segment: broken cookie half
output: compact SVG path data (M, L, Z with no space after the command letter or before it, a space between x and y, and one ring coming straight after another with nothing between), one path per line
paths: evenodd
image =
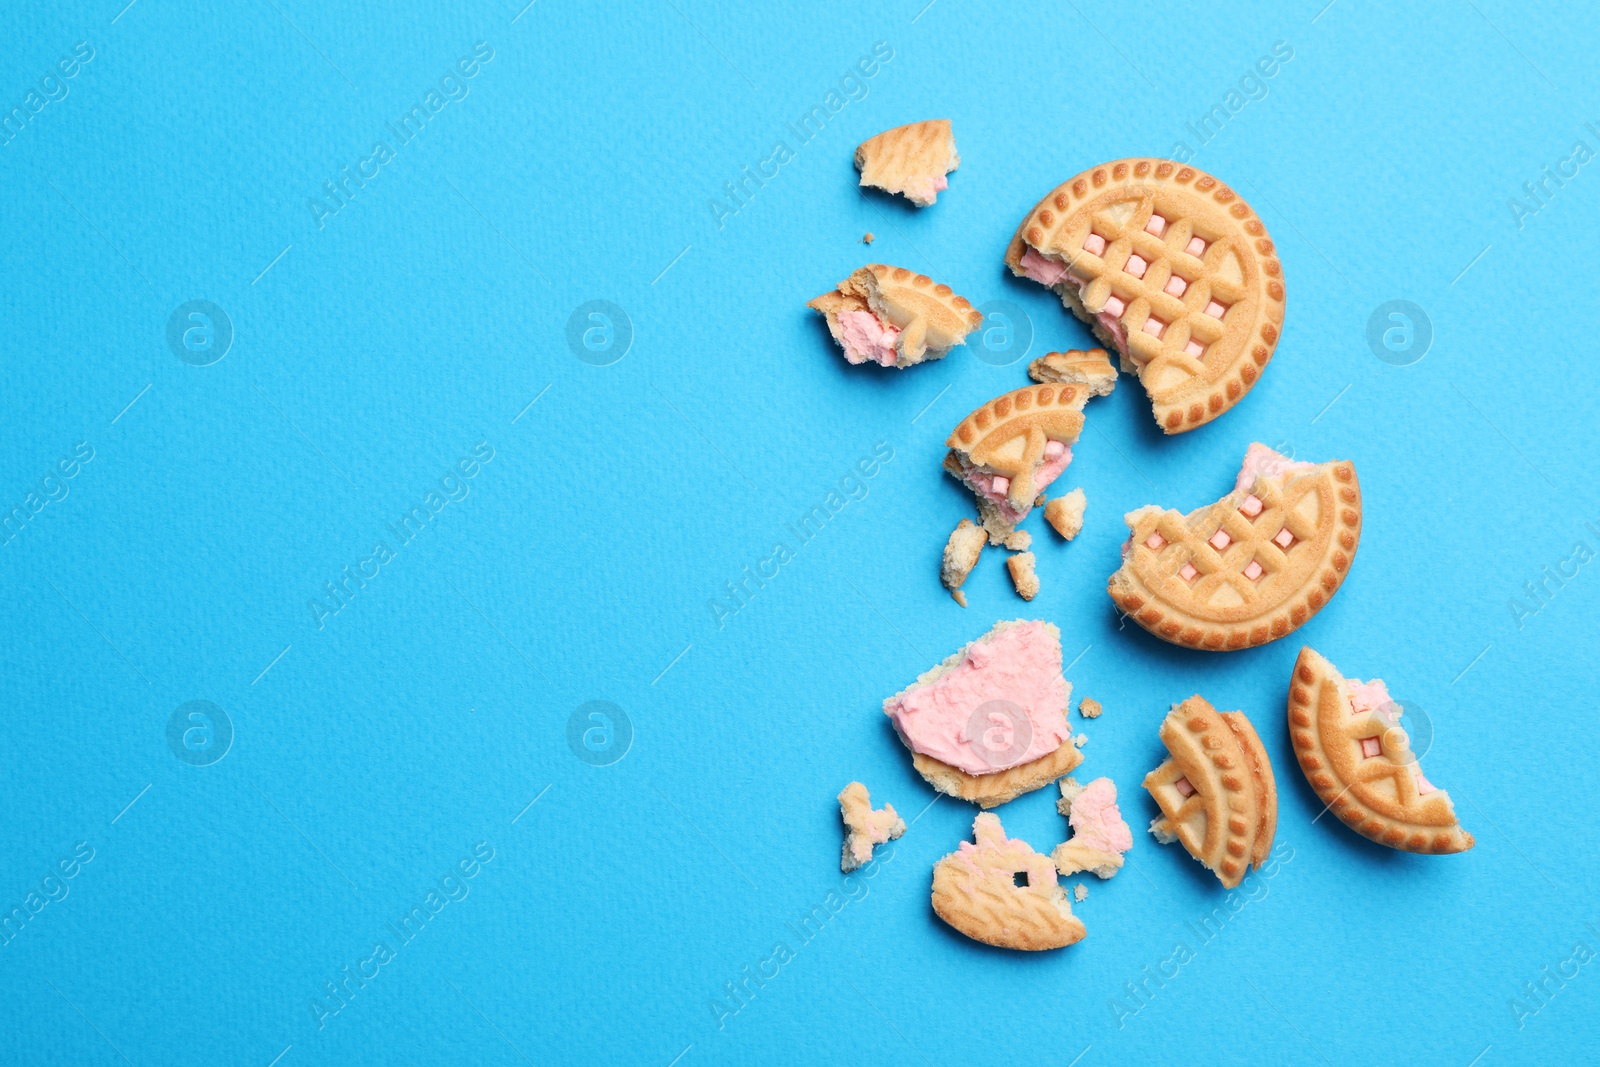
M985 812L974 818L974 842L962 842L957 851L944 856L933 868L932 905L937 916L966 937L997 947L1028 951L1054 949L1073 944L1087 935L1082 921L1073 915L1065 889L1058 883L1055 864L1020 840L1007 838L998 816Z
M973 491L990 544L1004 544L1026 517L1049 485L1055 481L1072 461L1072 449L1083 429L1083 407L1091 393L1084 384L1038 384L1009 392L984 404L961 421L946 441L945 469Z
M1104 880L1110 878L1123 866L1125 854L1133 845L1131 830L1119 812L1115 785L1110 778L1101 777L1081 786L1070 776L1058 782L1061 796L1057 803L1057 810L1069 819L1072 837L1052 850L1052 859L1063 878L1088 870Z
M902 369L924 361L942 358L982 322L983 316L966 299L954 293L950 287L904 268L872 263L856 270L833 290L814 299L806 305L825 315L831 336L839 344L849 364L871 363Z
M1382 680L1363 681L1344 678L1329 661L1307 646L1301 650L1291 682L1288 707L1290 733L1301 769L1323 803L1350 827L1375 842L1412 853L1458 853L1473 848L1475 838L1461 827L1449 796L1426 780L1400 721L1401 706L1391 699Z
M1101 341L1118 352L1123 370L1137 373L1151 400L1155 418L1166 434L1190 430L1226 412L1252 388L1273 353L1283 326L1285 293L1280 263L1262 222L1238 195L1213 177L1194 168L1159 159L1123 159L1089 169L1049 192L1022 221L1004 257L1012 272L1052 289L1072 313L1088 324Z
M958 168L960 163L949 119L938 119L909 124L882 132L859 145L855 152L855 164L861 175L859 184L903 196L918 206L930 206L936 201L937 193L948 188L947 174Z
M1151 822L1149 830L1161 843L1180 842L1192 856L1214 872L1225 888L1235 888L1252 866L1261 867L1271 849L1277 821L1277 792L1270 762L1256 732L1242 712L1219 713L1198 694L1173 707L1160 726L1160 737L1171 756L1145 777L1143 784L1163 813Z
M841 870L847 874L872 861L874 846L901 837L907 829L906 824L889 803L877 811L872 808L869 792L861 782L851 781L837 797L846 833L842 849Z
M1071 732L1066 721L1071 685L1063 678L1060 633L1056 625L1039 620L1004 621L919 677L915 683L882 703L900 739L913 754L913 766L937 791L990 808L1045 785L1070 772L1083 760L1080 751L1068 741Z

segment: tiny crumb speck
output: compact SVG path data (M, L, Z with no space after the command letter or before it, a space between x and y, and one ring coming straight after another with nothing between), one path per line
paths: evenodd
M866 244L874 243L875 237L874 233L868 232L862 237L862 242Z
M1081 903L1087 898L1088 892L1086 886L1082 883L1077 883L1074 888L1074 900Z

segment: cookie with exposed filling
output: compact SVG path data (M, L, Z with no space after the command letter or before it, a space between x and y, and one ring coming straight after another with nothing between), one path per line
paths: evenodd
M870 363L901 369L926 361L943 358L955 345L965 344L965 337L982 322L983 317L967 299L954 293L949 286L903 268L871 263L855 271L834 289L810 301L807 306L825 315L829 331L850 364Z
M861 175L859 184L903 196L920 207L930 206L936 201L937 193L948 188L947 174L958 168L960 163L949 119L939 119L912 123L882 132L859 145L854 153L855 164Z

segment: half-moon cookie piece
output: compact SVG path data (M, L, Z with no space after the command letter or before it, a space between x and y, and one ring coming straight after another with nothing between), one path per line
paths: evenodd
M900 739L913 754L913 766L937 791L990 808L1050 783L1074 769L1083 759L1076 746L1066 743L1071 733L1066 717L1072 686L1063 678L1059 629L1044 621L1015 620L1003 622L919 677L915 683L882 703Z
M1412 853L1457 853L1473 848L1475 837L1461 828L1448 794L1427 782L1399 720L1402 708L1391 699L1382 680L1366 682L1344 678L1329 661L1307 646L1300 651L1291 682L1288 705L1291 740L1302 771L1322 802L1350 827L1375 842Z
M946 855L934 867L931 899L934 911L944 922L968 937L996 947L1032 951L1060 948L1076 943L1087 934L1082 921L1074 916L1065 890L1058 882L1055 864L1022 841L1007 838L997 815L980 812L974 822L975 843L962 841L957 851Z
M1151 399L1156 420L1167 434L1188 431L1226 412L1248 392L1271 357L1282 330L1285 294L1280 263L1262 222L1236 193L1205 172L1164 159L1122 159L1089 169L1054 189L1023 219L1004 257L1012 272L1051 288L1104 344L1117 350L1123 370L1137 373Z
M871 263L856 270L834 289L810 301L807 306L825 315L830 333L850 364L872 363L902 369L927 360L941 359L983 321L983 315L948 286L903 268Z
M1189 648L1210 651L1234 650L1264 644L1293 632L1324 606L1341 585L1355 557L1362 528L1362 499L1353 463L1341 460L1318 464L1293 461L1260 444L1250 444L1233 491L1219 501L1187 514L1157 506L1142 507L1124 516L1132 534L1123 547L1123 566L1110 577L1107 591L1119 609L1159 638Z
M1091 393L1086 385L1072 383L1032 385L990 400L963 419L946 441L945 469L975 493L982 523L991 544L1004 544L1046 490L1072 461L1072 449L1083 429L1083 407Z
M949 119L938 119L912 123L882 132L859 145L854 153L855 165L861 173L860 184L904 196L918 206L930 206L936 201L937 193L948 188L947 174L958 168L960 163Z
M1192 856L1214 872L1225 887L1234 889L1252 866L1261 867L1271 849L1277 821L1277 793L1270 761L1255 731L1242 712L1219 713L1198 694L1173 707L1160 726L1160 737L1171 756L1146 776L1143 784L1163 813L1151 822L1150 831L1163 844L1177 839Z

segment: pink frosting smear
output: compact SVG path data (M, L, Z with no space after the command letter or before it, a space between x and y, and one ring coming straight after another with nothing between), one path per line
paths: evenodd
M847 361L853 365L871 361L886 367L894 366L898 357L896 345L901 332L896 326L882 323L871 311L847 311L839 314L838 319Z
M913 750L973 774L989 774L1038 759L1058 749L1071 733L1064 715L1069 690L1063 677L1060 643L1043 622L1028 621L971 644L960 662L933 682L886 700L883 706L903 740ZM980 706L1001 700L1022 709L1032 733L1025 751L1009 753L1018 738L1012 724L999 714L974 725L979 736L968 736L969 724Z
M1055 863L1048 857L1035 852L1023 841L1006 837L997 815L985 812L977 816L974 823L976 842L962 841L953 856L971 878L982 880L985 872L974 857L985 854L992 861L1008 859L1027 874L1028 888L1047 888L1058 884Z
M1116 801L1116 788L1111 779L1102 777L1091 781L1071 803L1069 821L1073 834L1070 842L1105 852L1126 853L1132 846L1131 830L1120 814Z
M1246 491L1251 489L1258 479L1277 477L1290 472L1313 469L1317 464L1295 461L1262 444L1252 443L1248 448L1236 482L1235 491Z
M948 189L948 180L945 174L914 179L906 183L904 193L908 198L915 200L935 200L935 193Z

